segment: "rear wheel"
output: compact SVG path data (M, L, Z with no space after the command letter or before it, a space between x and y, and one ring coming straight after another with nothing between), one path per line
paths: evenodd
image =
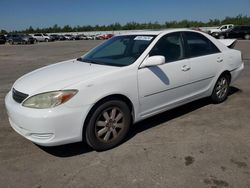
M84 135L88 144L94 149L100 151L107 150L112 148L120 144L125 137L130 127L131 119L130 111L128 107L125 102L117 100L112 100L103 103L97 107L91 115L87 124L86 130Z
M215 85L213 92L211 96L212 101L215 103L220 103L226 100L228 95L229 90L230 80L229 76L225 74L224 74L220 76Z

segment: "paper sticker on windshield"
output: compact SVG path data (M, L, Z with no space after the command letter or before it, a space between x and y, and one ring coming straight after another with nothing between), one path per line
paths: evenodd
M148 41L152 40L153 37L149 36L138 36L133 39L135 40L141 40Z

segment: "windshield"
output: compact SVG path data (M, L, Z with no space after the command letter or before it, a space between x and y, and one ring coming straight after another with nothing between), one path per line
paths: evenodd
M115 66L126 66L130 65L136 61L139 56L140 56L153 40L156 36L146 35L127 35L125 36L120 36L114 37L95 48L86 55L84 57L77 59L80 61L91 63L106 65Z

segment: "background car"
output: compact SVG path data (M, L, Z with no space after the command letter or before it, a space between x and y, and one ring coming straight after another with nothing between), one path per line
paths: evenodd
M64 36L66 40L75 40L75 36L70 34L65 34Z
M48 35L44 33L35 33L37 34L33 34L32 37L35 38L36 41L41 42L46 42L53 41L53 38L52 38Z
M4 35L0 35L0 44L5 44L6 42L6 37Z
M86 40L88 38L83 34L79 34L75 36L75 40Z
M234 26L233 24L226 24L228 25L223 25L215 29L212 29L208 30L208 33L213 36L216 37L217 36L222 32L226 31Z
M7 42L11 44L33 44L35 43L35 39L31 36L27 34L9 34L5 37L7 38Z
M104 35L100 35L96 36L96 39L101 40L106 40L111 38L115 35L111 34L102 34Z
M66 40L65 36L63 35L55 34L51 34L50 37L54 38L54 40L58 41L62 41Z
M236 38L249 40L250 38L250 26L235 26L230 29L226 31L220 33L217 38L223 39L226 38Z

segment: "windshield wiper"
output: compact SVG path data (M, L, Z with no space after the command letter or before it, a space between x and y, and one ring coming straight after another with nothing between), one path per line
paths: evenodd
M79 61L83 62L83 61L82 57L80 57L75 60Z
M83 58L79 58L76 60L81 61L81 62L91 63L91 64L102 64L96 61L93 60L91 59L83 59ZM79 60L78 59L79 59Z
M88 63L101 65L112 66L116 66L121 67L126 65L120 65L113 63L108 63L104 62L96 61L89 59L84 59L80 57L81 58L77 58L77 61L85 62Z
M81 57L79 58L78 58L75 60L82 62L91 63L95 64L94 63L98 64L97 63L93 61L88 59L84 59Z

